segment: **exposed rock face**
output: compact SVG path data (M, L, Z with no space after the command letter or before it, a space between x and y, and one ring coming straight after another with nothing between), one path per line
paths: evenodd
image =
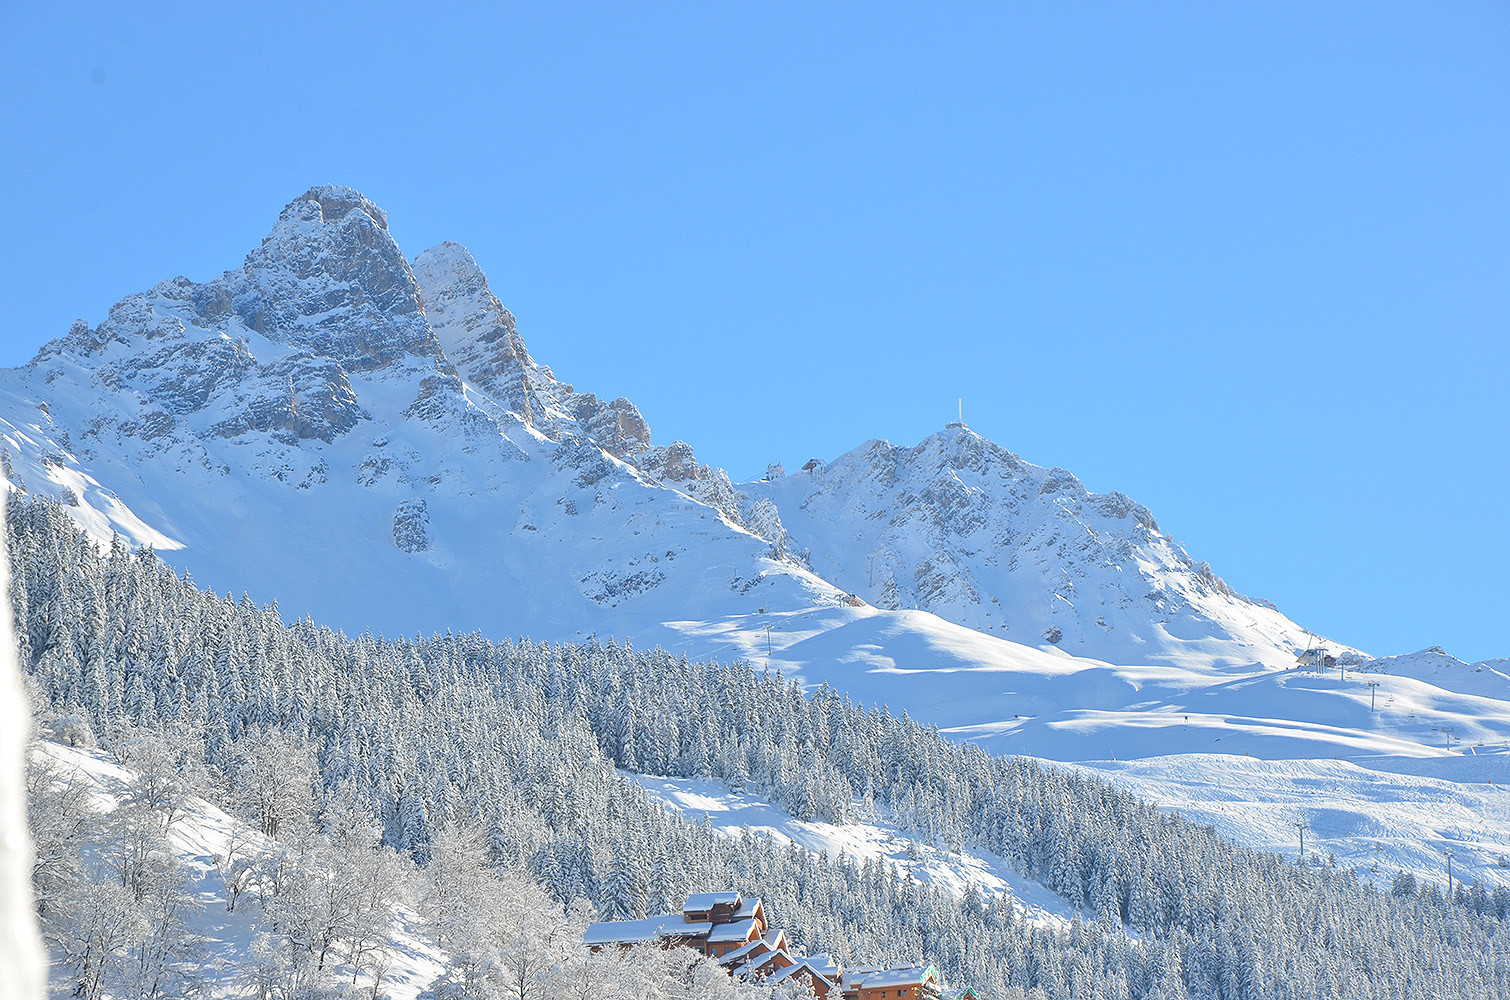
M498 402L517 413L532 427L535 422L531 400L530 376L534 374L537 387L544 381L518 334L514 317L489 290L484 274L465 248L450 241L418 255L412 268L425 294L428 318L446 354L466 381L483 389Z
M421 498L413 498L400 504L394 515L393 528L394 543L401 550L408 553L416 553L430 549L428 504Z
M666 446L653 446L641 452L636 458L639 467L657 479L720 511L733 524L744 525L738 496L725 471L698 463L690 445L680 440Z
M231 308L247 327L266 336L273 329L288 343L337 360L350 371L378 369L411 356L441 360L442 351L423 315L423 298L411 269L387 229L385 215L357 192L344 188L323 187L311 190L285 208L271 234L248 257L240 275L230 280Z
M767 539L772 543L773 553L777 558L787 558L790 554L790 546L789 537L781 520L777 506L768 498L762 498L754 502L746 515L746 524L750 531L760 537Z
M462 376L551 440L586 438L620 459L631 462L650 445L650 428L634 404L621 397L607 404L591 393L577 393L571 385L559 382L549 368L534 362L518 333L515 319L490 290L484 274L464 247L449 241L423 253L414 261L414 272L423 291L428 318L443 348Z
M235 437L250 431L273 431L278 439L290 443L313 438L329 443L367 417L360 406L346 372L335 361L300 352L263 367L236 387L237 405L232 416L210 427L209 433L224 437Z
M120 301L96 329L78 321L67 336L43 347L32 367L50 368L49 381L67 377L118 398L129 396L154 409L141 414L107 404L89 425L85 450L110 446L124 438L195 450L196 441L264 433L272 444L296 449L305 440L334 441L368 418L350 379L357 373L375 373L397 383L454 373L425 319L421 294L410 268L390 236L382 210L350 188L322 187L311 190L285 207L271 233L238 269L202 285L181 277ZM267 453L271 465L287 465L290 456Z
M650 427L633 403L622 397L606 403L561 381L530 357L510 312L501 305L466 249L450 242L420 254L412 267L389 234L385 212L352 188L315 187L285 207L272 231L240 268L202 285L180 277L119 302L97 329L80 320L67 336L44 347L33 364L45 366L76 358L98 386L110 393L135 393L156 407L149 427L137 416L101 414L89 430L101 445L118 436L135 439L162 435L176 427L189 437L239 438L258 431L291 448L310 438L329 443L370 418L351 379L409 385L407 416L474 435L521 422L555 441L586 441L628 462L650 447ZM708 469L689 463L688 492L718 501L739 520L728 479ZM480 414L469 414L462 380L480 389Z

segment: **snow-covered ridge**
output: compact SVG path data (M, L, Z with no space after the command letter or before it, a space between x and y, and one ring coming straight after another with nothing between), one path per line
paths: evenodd
M649 422L631 401L578 390L532 356L476 261L455 242L406 258L378 207L353 189L318 186L290 203L243 265L203 284L179 277L122 300L97 327L81 322L23 367L0 373L0 447L13 485L57 496L97 539L118 532L210 586L277 601L286 618L308 616L354 633L464 630L562 640L598 633L701 657L749 659L910 711L916 718L999 748L1076 760L1211 748L1236 734L1281 757L1351 752L1429 752L1433 714L1472 708L1432 695L1405 721L1356 711L1361 683L1332 688L1280 672L1311 639L1275 609L1236 594L1162 532L1149 511L1119 494L1091 495L1066 470L1037 468L957 424L909 449L873 441L823 467L737 488L683 443L653 444ZM1494 739L1503 726L1499 708L1480 712L1471 739Z
M1031 645L1054 645L1074 654L1113 662L1289 666L1311 638L1270 604L1240 595L1163 532L1148 509L1120 493L1090 494L1070 471L1037 467L958 423L909 448L873 440L823 466L738 487L747 504L773 508L792 548L802 551L815 572L881 608L918 608L982 632Z

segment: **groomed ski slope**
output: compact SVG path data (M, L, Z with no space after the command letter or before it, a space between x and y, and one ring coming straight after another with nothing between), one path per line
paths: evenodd
M1306 858L1317 863L1334 856L1338 864L1358 868L1386 886L1401 869L1445 887L1447 849L1452 852L1453 884L1481 882L1487 890L1510 886L1510 753L1503 746L1465 755L1434 758L1364 757L1353 760L1265 760L1239 756L1194 754L1082 765L1085 769L1164 808L1176 811L1241 844L1295 858L1300 845L1296 823L1304 824Z
M976 741L989 750L1066 761L1125 759L1183 753L1245 753L1272 759L1370 755L1439 756L1510 740L1510 678L1499 662L1471 665L1432 651L1379 661L1340 673L1252 665L1224 668L1165 665L1118 665L1071 656L1057 648L1033 648L976 632L921 611L882 611L871 608L832 608L804 612L741 616L714 622L671 621L665 627L686 637L657 637L667 649L723 659L740 658L815 684L825 683L863 704L885 704L956 739Z

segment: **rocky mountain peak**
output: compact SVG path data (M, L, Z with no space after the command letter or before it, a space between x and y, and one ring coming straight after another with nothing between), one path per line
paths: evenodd
M326 222L339 221L352 211L361 210L383 231L388 229L386 212L361 193L352 188L336 185L314 186L285 208L285 212L301 202L314 202L320 207L322 220Z
M1233 664L1302 634L1267 604L1240 595L1163 533L1147 508L1120 493L1092 494L1070 470L1035 466L957 422L909 447L873 440L809 472L739 486L751 525L779 524L783 544L806 554L814 572L882 608L918 608L983 632L1051 644L1113 661L1165 654L1181 645L1178 635L1200 635L1225 644L1223 655Z
M353 371L383 367L405 353L437 357L441 350L424 321L422 293L408 262L388 230L385 212L350 188L315 188L285 207L272 231L248 257L242 270L225 275L231 308L248 327L263 335L337 359Z

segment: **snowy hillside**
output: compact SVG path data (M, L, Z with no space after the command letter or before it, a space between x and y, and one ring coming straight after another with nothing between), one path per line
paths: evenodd
M181 922L166 976L159 986L170 996L175 988L204 988L212 996L240 996L269 957L257 937L270 929L272 919L255 887L238 894L232 908L226 872L240 882L266 877L266 871L255 871L251 859L275 857L285 848L197 796L186 801L166 830L166 841L175 857L157 860L170 891L178 896L178 910L170 919ZM85 820L93 831L83 843L83 863L114 871L132 833L129 804L142 786L142 776L101 752L44 740L36 745L39 762L58 784L57 799L66 802L79 795L86 810L101 818ZM400 1000L414 997L440 974L446 960L425 937L419 918L407 907L394 906L386 913L360 969L331 962L333 976L368 990L380 979L379 993ZM63 968L77 955L62 954L54 941L54 992L67 989ZM177 984L175 978L192 959L196 969L193 978ZM101 915L118 902L106 891L101 901ZM123 945L131 932L122 932Z
M1498 748L1475 756L1430 759L1362 758L1355 762L1333 760L1273 761L1213 754L1191 754L1085 765L1084 770L1195 822L1210 825L1237 844L1293 858L1299 851L1297 823L1304 826L1307 859L1320 866L1331 858L1385 889L1404 871L1421 881L1445 885L1445 851L1452 851L1454 884L1480 883L1489 892L1510 887L1510 755ZM1064 927L1077 911L1053 892L1017 873L999 857L976 846L953 850L876 816L841 824L799 819L747 792L735 792L716 780L638 776L636 780L667 808L695 820L706 817L712 828L730 837L759 832L828 856L848 855L858 860L881 859L915 879L961 894L973 887L986 898L1006 901L1028 922Z
M1299 853L1299 824L1304 825L1306 857L1316 863L1331 855L1340 864L1359 869L1386 887L1401 870L1445 886L1445 850L1452 853L1454 884L1482 883L1487 889L1510 888L1510 752L1501 745L1480 752L1441 758L1360 757L1353 760L1266 761L1252 757L1192 754L1088 765L1087 770L1158 805L1215 828L1222 835L1249 846L1293 858Z
M1462 761L1493 769L1489 755L1391 758L1373 789L1362 772L1304 762L1281 768L1194 756L1076 771L953 742L911 720L759 671L606 644L490 643L473 634L398 641L345 637L307 621L285 627L274 610L204 593L146 553L98 552L59 505L21 498L7 509L24 655L37 705L60 738L99 742L124 763L105 822L78 821L63 781L37 797L38 907L48 939L68 956L55 984L86 999L194 993L174 983L210 974L237 932L195 923L193 860L215 848L208 835L176 847L171 835L195 813L193 790L223 802L267 839L247 870L230 863L230 823L216 874L250 873L244 893L277 916L239 968L243 994L297 996L310 977L333 979L330 963L377 961L406 893L386 872L411 871L422 884L410 898L449 960L441 978L453 984L510 974L514 955L580 977L582 897L607 918L640 918L697 887L754 885L805 949L895 961L927 954L950 979L998 997L1088 995L1077 982L1141 983L1139 996L1234 995L1219 983L1246 981L1255 995L1405 996L1430 970L1449 966L1461 990L1432 987L1435 996L1505 996L1507 889L1484 890L1484 855L1503 843L1503 801L1473 788ZM1362 834L1390 850L1459 848L1477 883L1443 897L1439 883L1402 877L1380 894L1346 866L1299 865L1249 850L1098 779L1101 773L1234 827L1251 807L1251 837L1273 837L1294 816L1327 843ZM1009 892L1018 905L987 907L966 881ZM721 971L708 984L686 975L676 1000L729 980ZM1058 934L1066 910L1038 889L1087 914ZM115 989L89 978L103 954ZM95 914L122 931L97 940Z
M633 779L667 809L696 822L706 817L713 830L732 838L750 833L768 835L781 844L793 844L829 857L849 856L859 862L883 860L905 877L932 884L960 897L973 889L986 900L1005 902L1026 922L1064 929L1078 912L1055 893L1017 873L1000 857L978 846L950 851L875 815L844 824L799 819L752 794L732 791L719 780L634 775ZM1081 912L1087 920L1095 914Z

